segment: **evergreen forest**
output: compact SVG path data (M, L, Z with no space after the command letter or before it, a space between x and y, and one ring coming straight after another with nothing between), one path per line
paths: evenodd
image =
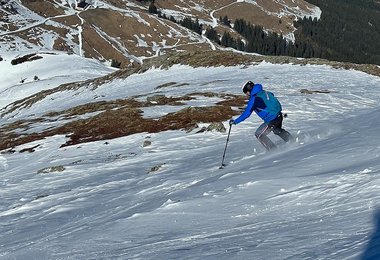
M261 26L253 25L241 19L234 20L233 29L241 35L245 40L243 44L241 39L236 40L228 33L224 33L219 42L222 46L230 47L248 52L254 52L266 55L281 55L308 58L312 57L338 61L358 63L376 64L380 65L380 2L375 0L306 0L309 2L320 7L322 14L319 20L306 17L295 22L295 26L297 29L295 33L295 42L290 42L285 40L282 35L270 32L266 32ZM216 40L215 32L210 29L206 32L206 36ZM227 17L221 17L220 22L228 26L229 22Z
M322 14L319 21L308 18L298 21L295 25L297 29L296 38L296 43L306 44L313 50L312 57L319 57L333 60L360 63L380 64L380 2L375 0L306 0L309 2L321 8Z
M228 31L221 35L212 27L205 28L205 36L217 43L223 46L228 47L247 52L252 52L267 55L273 55L290 56L308 58L321 58L331 60L347 62L371 64L376 64L380 65L380 1L374 0L308 0L306 1L317 6L321 9L322 13L320 19L306 17L295 22L295 42L284 39L282 35L267 31L261 26L255 25L247 22L243 19L237 19L231 22L227 16L219 18L219 23L231 28L242 37L233 36ZM149 12L154 13L158 13L159 17L171 20L200 34L202 34L203 25L199 23L198 19L194 21L188 17L181 21L177 21L172 17L167 17L159 13L154 7L154 1L152 1Z

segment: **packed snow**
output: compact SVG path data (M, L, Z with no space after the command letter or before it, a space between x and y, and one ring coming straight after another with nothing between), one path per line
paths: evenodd
M242 84L248 80L260 83L279 98L288 117L284 121L284 127L296 137L299 142L283 145L273 134L269 135L279 146L278 150L267 153L254 137L254 131L261 123L255 115L232 128L225 159L227 166L219 170L228 132L170 131L152 134L144 133L113 139L59 148L66 140L66 136L55 136L14 148L16 152L12 154L0 153L0 259L351 259L379 259L380 213L379 209L380 165L380 109L378 102L380 95L380 78L352 70L335 69L328 66L277 65L263 62L257 65L246 66L195 68L177 65L167 70L156 68L143 73L106 83L95 90L90 88L48 96L37 104L0 119L0 127L12 120L22 119L51 110L58 110L92 101L95 95L106 100L142 95L164 94L168 96L179 96L189 93L210 92L240 94ZM75 70L63 64L73 57L63 55L49 56L49 69L39 64L37 60L6 72L5 61L0 62L2 73L0 79L2 106L23 95L24 89L17 83L21 75L36 75L55 86L62 84L61 77L84 80L107 72L107 68L95 63L91 65L79 56L73 56L80 61ZM186 106L206 106L221 101L217 98L200 97L189 102ZM171 108L144 109L144 117L154 117L173 112ZM29 81L27 87L30 93L44 87L39 82ZM303 94L300 89L329 90L325 93ZM21 149L38 145L33 153L18 153ZM179 84L161 89L155 89L160 85L174 81ZM59 67L64 69L61 74L53 69Z
M117 69L104 66L103 64L95 60L82 58L76 55L71 55L60 52L50 51L39 51L35 52L31 51L23 52L0 52L0 56L3 60L0 64L1 77L0 78L0 109L13 102L24 98L43 90L52 89L62 84L67 83L82 81L99 77L111 73ZM13 66L11 61L29 54L35 54L41 58L37 60L25 62Z

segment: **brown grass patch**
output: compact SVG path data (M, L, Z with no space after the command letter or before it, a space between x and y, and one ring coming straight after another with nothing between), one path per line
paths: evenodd
M262 25L265 29L269 29L275 32L285 34L292 32L294 29L293 24L294 16L283 16L280 23L280 18L274 17L273 15L269 14L263 10L259 7L251 4L242 2L243 3L237 3L227 8L222 9L215 13L215 17L222 17L226 16L233 21L237 19L241 19L243 17L244 20L251 23L255 25ZM275 4L277 6L273 6L272 11L279 10L275 8L281 8L282 5L276 4L272 1L268 1L271 5ZM267 4L264 5L267 6Z
M119 50L121 45L125 47L129 53L139 57L143 56L148 57L153 57L156 53L154 46L162 47L161 53L171 53L180 50L191 50L210 49L209 43L201 43L196 39L187 36L189 32L179 25L168 20L164 23L155 16L149 15L144 11L138 12L139 16L147 23L144 23L134 17L126 16L116 11L98 8L96 9L90 9L80 14L86 21L88 31L84 34L87 45L85 46L86 56L91 57L97 57L101 54L108 59L114 58L120 61L124 61L121 67L125 67L129 64L125 61L132 59L132 55L129 59L116 56L114 48L103 46L110 43L104 41L103 37L106 37ZM101 37L96 35L95 26L103 31L108 35ZM173 30L178 31L171 37L167 36L173 34ZM143 41L146 46L140 46ZM116 38L119 43L114 42ZM176 46L169 48L166 46ZM124 52L120 49L120 53ZM162 42L165 38L165 43Z
M86 57L94 58L98 58L99 54L106 60L110 60L114 59L121 62L121 66L125 67L131 63L128 58L124 56L124 54L112 47L112 45L108 42L101 36L100 36L92 26L87 23L83 24L83 33L82 31L84 53Z
M35 53L31 53L33 54L29 54L13 59L11 62L12 65L17 65L25 62L29 62L35 60L41 59L43 58Z
M18 121L0 129L3 134L0 140L0 151L33 141L39 140L49 136L58 135L65 135L70 138L63 146L73 145L86 142L96 141L116 138L142 132L155 133L170 130L186 130L195 128L198 123L209 123L225 121L238 113L231 109L230 103L234 106L241 106L245 101L239 97L232 95L212 93L199 93L188 94L182 97L166 97L162 95L149 96L145 102L138 101L132 98L123 100L105 101L92 103L83 105L60 112L52 112L47 114L42 118L36 119L32 121ZM145 107L163 105L186 105L181 101L191 100L195 96L200 96L202 95L208 97L224 97L227 101L223 102L207 107L187 107L158 118L144 118L141 108ZM73 119L78 116L87 114L94 112L99 112L98 114L86 119L75 120L58 127L37 133L26 135L17 134L16 132L29 129L32 124L40 123L46 121L59 123L60 120Z
M59 17L51 19L53 21L55 21L62 24L67 25L65 26L75 27L80 24L81 24L81 20L76 15L73 15L69 16Z
M151 67L155 67L168 68L176 64L189 65L193 67L207 67L247 65L254 65L264 61L276 64L295 64L304 65L308 64L313 65L327 65L335 68L352 69L364 72L376 76L380 76L380 67L374 64L358 64L343 62L331 61L323 59L313 58L300 59L296 57L280 56L259 56L251 54L244 54L227 51L223 51L219 50L215 51L203 50L197 51L181 52L155 57L145 61L139 72L142 72Z
M63 10L59 8L56 8L53 3L53 0L33 0L35 1L27 0L21 0L22 4L31 10L44 17L52 17L65 14Z
M225 120L236 114L230 107L217 105L210 107L191 107L185 108L177 112L169 114L157 119L149 119L143 118L141 110L134 108L123 108L115 110L108 110L87 120L82 120L70 123L57 130L62 134L72 132L72 134L69 134L70 140L62 146L72 145L85 142L95 141L115 138L143 132L154 133L170 130L175 130L188 129L196 127L197 123L204 122L202 123L219 122Z

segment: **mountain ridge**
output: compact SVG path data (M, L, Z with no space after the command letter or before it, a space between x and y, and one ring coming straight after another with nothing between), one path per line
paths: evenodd
M28 48L41 49L52 49L71 52L88 57L95 58L105 62L113 60L119 61L123 67L130 66L134 64L141 64L146 57L152 57L166 53L202 49L216 49L215 45L208 40L202 35L197 34L169 20L160 18L148 11L148 5L137 1L89 1L87 6L83 9L79 8L71 1L64 1L60 3L52 0L33 1L10 0L0 6L1 17L0 28L4 31L0 34L1 50L22 49ZM306 15L314 16L315 8L302 0L292 1L234 1L230 0L218 1L191 1L187 3L180 1L173 0L171 1L155 1L162 14L175 16L178 21L184 18L199 19L203 25L213 27L221 33L232 30L218 21L220 17L226 15L232 18L243 16L249 21L263 26L268 30L277 32L286 35L294 32L293 21L299 17ZM279 23L279 18L284 21ZM5 7L11 4L11 8Z

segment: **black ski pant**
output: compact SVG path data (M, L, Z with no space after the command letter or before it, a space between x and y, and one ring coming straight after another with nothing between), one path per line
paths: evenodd
M264 123L256 130L255 135L256 137L259 141L267 150L270 150L277 147L276 146L267 136L272 130L274 132L273 133L279 136L286 142L293 140L292 136L289 132L282 128L282 126L283 116L281 112L275 119L267 123Z

